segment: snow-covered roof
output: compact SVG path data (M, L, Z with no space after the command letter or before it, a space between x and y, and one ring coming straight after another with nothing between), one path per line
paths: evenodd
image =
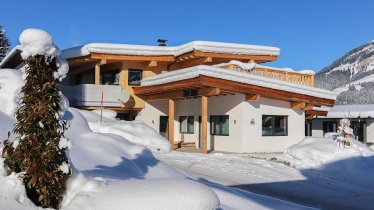
M199 77L200 75L222 79L243 83L253 85L296 93L306 95L322 98L334 100L336 99L336 95L334 92L322 89L300 85L295 84L287 82L264 77L231 70L224 69L212 66L199 65L193 67L177 70L162 74L146 78L141 81L141 86L150 86L157 85L189 79Z
M327 118L359 118L357 117L364 118L374 118L374 104L360 104L358 105L337 105L332 107L328 113L329 114L325 117Z
M290 68L283 68L260 65L255 63L244 63L240 61L234 60L231 61L227 63L223 63L215 65L213 66L220 67L221 67L229 65L236 65L245 70L252 70L255 68L261 68L274 70L279 71L296 72L294 73L308 74L313 75L316 73L312 70L304 70L296 71Z
M21 52L22 47L20 45L16 45L18 46L15 46L12 50L7 53L7 54L0 63L0 68L3 68L4 65L17 53Z
M229 43L220 42L198 41L194 41L178 46L157 46L137 45L125 44L103 43L92 43L85 45L68 49L62 50L62 56L67 59L70 58L79 57L88 55L93 52L98 53L114 54L137 55L169 55L178 56L191 51L196 50L204 52L217 53L225 53L245 55L263 55L278 56L281 49L274 47L264 46L243 44Z

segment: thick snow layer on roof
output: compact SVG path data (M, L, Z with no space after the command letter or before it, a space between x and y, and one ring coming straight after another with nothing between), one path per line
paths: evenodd
M220 67L232 64L235 65L236 65L245 70L252 70L255 68L262 68L274 70L281 71L293 72L298 73L314 75L316 73L312 70L304 70L296 71L290 68L282 68L267 66L261 65L254 63L244 63L240 61L234 60L231 61L227 63L223 63L215 65L213 66Z
M161 74L151 77L146 78L141 81L141 86L150 86L162 84L194 78L199 77L200 75L233 81L258 86L280 90L301 94L322 98L336 100L336 95L334 92L322 89L300 85L264 77L230 70L223 69L221 68L203 65L202 65L192 67Z
M225 53L245 55L271 55L275 56L279 55L280 49L275 47L242 44L230 43L217 42L201 41L194 41L178 46L173 46L169 47L159 46L135 45L127 44L99 43L92 43L82 46L72 48L64 50L62 52L63 57L67 59L70 58L79 57L88 55L92 52L98 53L115 54L138 55L169 55L178 56L182 54L196 50L204 52L219 53Z
M6 55L2 60L0 63L0 68L4 68L3 67L16 53L21 52L19 51L23 48L19 45L16 46L6 54Z
M331 108L329 112L328 113L327 118L359 118L357 117L364 118L370 118L368 117L374 118L374 105L372 104L363 104L359 105L337 105Z

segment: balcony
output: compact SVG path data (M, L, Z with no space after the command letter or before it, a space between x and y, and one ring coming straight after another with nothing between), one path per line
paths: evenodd
M272 79L279 80L296 84L301 85L313 87L314 85L314 72L310 70L296 71L294 71L290 69L286 69L270 67L263 66L254 64L252 68L243 68L243 65L229 64L228 65L222 66L224 68L237 71L243 72L254 75L271 78Z
M124 107L124 103L128 101L130 96L128 92L124 90L118 85L105 85L83 84L71 86L61 85L59 86L62 92L69 100L70 106L83 107L98 107L102 106L107 107Z

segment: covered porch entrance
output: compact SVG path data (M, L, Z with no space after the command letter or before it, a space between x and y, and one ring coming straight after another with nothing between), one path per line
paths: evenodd
M315 105L319 106L324 105L330 106L333 104L333 100L304 95L296 93L248 84L243 83L231 80L203 75L198 75L193 78L170 81L167 79L161 82L161 79L156 82L139 87L134 88L134 94L148 102L160 100L167 100L167 113L168 117L167 122L168 125L167 134L168 139L173 146L175 143L175 126L177 118L176 111L176 102L187 99L196 98L200 104L197 114L201 116L200 133L199 131L200 144L199 148L202 153L206 153L210 150L209 146L210 133L208 134L208 111L209 98L224 95L229 95L242 94L245 96L242 102L246 101L251 102L258 101L260 97L276 99L291 102L291 108L294 109L311 110ZM169 74L173 76L177 72L171 72L156 76L164 79ZM219 104L211 104L211 106L220 106L223 104Z

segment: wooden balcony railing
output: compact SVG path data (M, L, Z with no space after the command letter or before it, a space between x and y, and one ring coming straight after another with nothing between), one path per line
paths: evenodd
M250 70L248 70L244 69L239 66L234 64L229 64L231 65L224 66L223 68L234 70L242 72L245 72L249 74L261 76L273 79L284 81L301 85L309 86L313 87L314 85L314 76L315 75L302 73L283 70L279 70L260 67L256 67Z

